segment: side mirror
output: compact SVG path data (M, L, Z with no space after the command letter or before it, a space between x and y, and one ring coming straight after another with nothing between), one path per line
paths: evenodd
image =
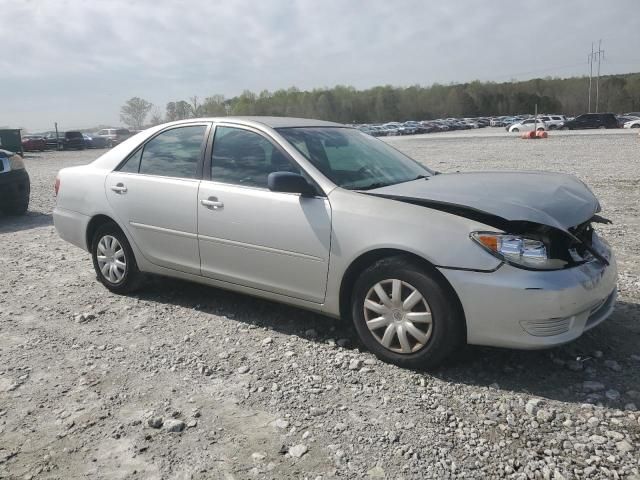
M268 189L275 192L296 193L305 196L315 196L317 193L315 188L307 182L307 180L301 175L289 172L273 172L268 175Z

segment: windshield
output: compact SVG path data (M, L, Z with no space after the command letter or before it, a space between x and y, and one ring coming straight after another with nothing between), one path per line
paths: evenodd
M430 176L432 172L387 144L355 129L347 128L317 127L315 128L282 128L277 131L287 140L319 170L334 183L343 188L355 190L363 190L381 187Z

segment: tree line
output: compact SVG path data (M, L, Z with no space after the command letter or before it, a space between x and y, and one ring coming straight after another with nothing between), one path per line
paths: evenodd
M539 112L574 115L586 112L588 103L588 77L563 78L538 78L525 81L499 83L474 81L462 84L398 87L387 85L361 90L342 85L306 91L293 87L286 89L256 93L248 91L229 99L220 94L201 99L195 95L187 100L168 101L163 114L158 107L138 97L128 100L121 110L121 120L130 127L138 129L146 125L195 117L237 115L269 115L314 118L345 123L380 123L390 121L421 120L455 117L497 116L533 113L537 104ZM640 73L602 76L599 83L599 112L613 112L640 111ZM595 80L592 95L592 109L595 109Z

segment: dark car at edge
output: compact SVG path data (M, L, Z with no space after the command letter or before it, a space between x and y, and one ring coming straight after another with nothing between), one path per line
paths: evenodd
M9 215L20 215L25 213L28 209L30 193L30 180L22 158L19 154L5 150L0 149L0 212Z
M561 129L575 130L573 129L611 129L620 128L620 125L616 117L613 113L588 113L586 114L580 115L571 120L567 120Z

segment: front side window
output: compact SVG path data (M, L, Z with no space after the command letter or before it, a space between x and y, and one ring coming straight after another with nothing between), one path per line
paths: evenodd
M321 172L335 184L345 189L362 190L382 187L432 175L432 172L397 150L378 140L355 129L335 127L316 127L314 128L282 128L277 131L284 137Z
M270 173L283 171L297 173L301 173L300 169L295 165L272 143L263 136L251 131L231 127L217 126L215 132L211 163L211 180L219 182L252 187L267 188L267 178Z
M143 174L183 178L196 178L198 164L201 158L204 137L207 126L199 125L174 128L161 133L145 144L140 161L139 173Z

